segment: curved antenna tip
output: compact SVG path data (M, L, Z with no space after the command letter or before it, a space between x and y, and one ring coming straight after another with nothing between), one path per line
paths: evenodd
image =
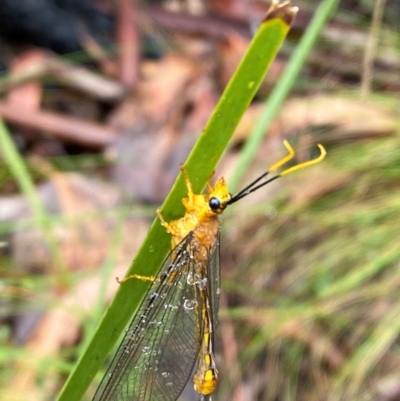
M294 166L283 171L279 174L281 176L286 175L293 172L301 169L318 163L322 161L325 157L327 153L323 145L319 144L317 145L320 150L320 155L316 158L300 164Z
M322 144L319 144L317 145L320 150L321 154L320 154L319 158L315 159L321 161L325 158L325 157L327 153L326 150Z

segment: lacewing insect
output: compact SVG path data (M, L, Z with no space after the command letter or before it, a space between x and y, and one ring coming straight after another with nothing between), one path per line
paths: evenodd
M167 223L158 209L157 214L172 239L172 249L163 264L159 274L154 278L135 275L130 277L153 281L135 316L131 322L113 360L92 401L176 401L192 375L194 388L200 397L200 401L210 401L218 382L218 372L215 360L214 349L220 289L219 241L220 214L230 205L280 177L303 168L320 162L326 155L325 147L318 145L321 154L317 158L277 172L283 166L294 157L295 152L288 142L284 141L288 154L276 163L259 177L234 196L229 193L224 178L220 178L215 185L207 184L208 194L194 194L190 179L185 169L181 167L188 193L182 201L186 211L184 217Z

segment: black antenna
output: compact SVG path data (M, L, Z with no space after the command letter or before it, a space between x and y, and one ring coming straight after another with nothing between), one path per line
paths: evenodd
M234 203L253 192L266 185L270 183L280 177L301 169L318 163L324 159L326 154L325 148L320 144L317 145L320 150L320 155L316 158L303 163L301 163L286 169L274 176L259 184L258 183L265 178L271 173L275 171L286 163L294 158L295 153L288 141L284 140L284 145L288 151L288 154L268 169L268 170L239 192L233 196L231 198L225 205L229 205Z

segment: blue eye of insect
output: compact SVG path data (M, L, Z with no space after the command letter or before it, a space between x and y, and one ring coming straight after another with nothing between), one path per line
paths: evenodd
M215 197L211 197L209 201L209 205L212 211L213 210L218 210L220 208L221 204L220 200L217 198Z

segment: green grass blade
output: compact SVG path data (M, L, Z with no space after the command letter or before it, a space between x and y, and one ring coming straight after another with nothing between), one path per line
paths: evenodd
M53 234L52 229L51 217L47 213L41 199L38 194L34 183L30 174L26 163L16 147L11 136L3 122L0 119L0 156L4 158L5 162L15 179L22 193L25 197L32 211L34 219L34 228L41 228L47 244L51 252L52 257L60 273L59 280L66 281L65 273L66 269L65 264L57 246L57 242Z
M339 0L324 0L320 4L301 41L296 49L279 81L272 91L268 100L252 134L245 145L235 171L230 180L230 189L234 192L242 176L259 147L267 129L279 111L283 103L294 84L310 52L313 48L324 26L339 4Z
M286 4L286 13L277 13L275 4L275 14L269 14L254 37L245 56L224 92L209 121L192 151L185 165L192 180L195 192L202 190L227 146L230 139L241 117L254 96L268 68L274 59L289 29L296 10ZM77 401L81 398L116 341L131 319L143 298L150 284L137 280L129 280L121 286L103 318L90 344L73 371L59 397L59 401ZM143 244L127 274L156 275L170 247L170 239L157 218L153 223ZM183 178L180 175L163 205L162 212L167 221L182 216L183 210L181 200L186 194Z
M32 210L35 217L40 225L43 225L46 220L46 212L42 203L38 195L34 184L29 174L27 166L22 157L19 153L4 123L0 119L0 154L4 159L7 165L17 182L22 193L26 198Z

